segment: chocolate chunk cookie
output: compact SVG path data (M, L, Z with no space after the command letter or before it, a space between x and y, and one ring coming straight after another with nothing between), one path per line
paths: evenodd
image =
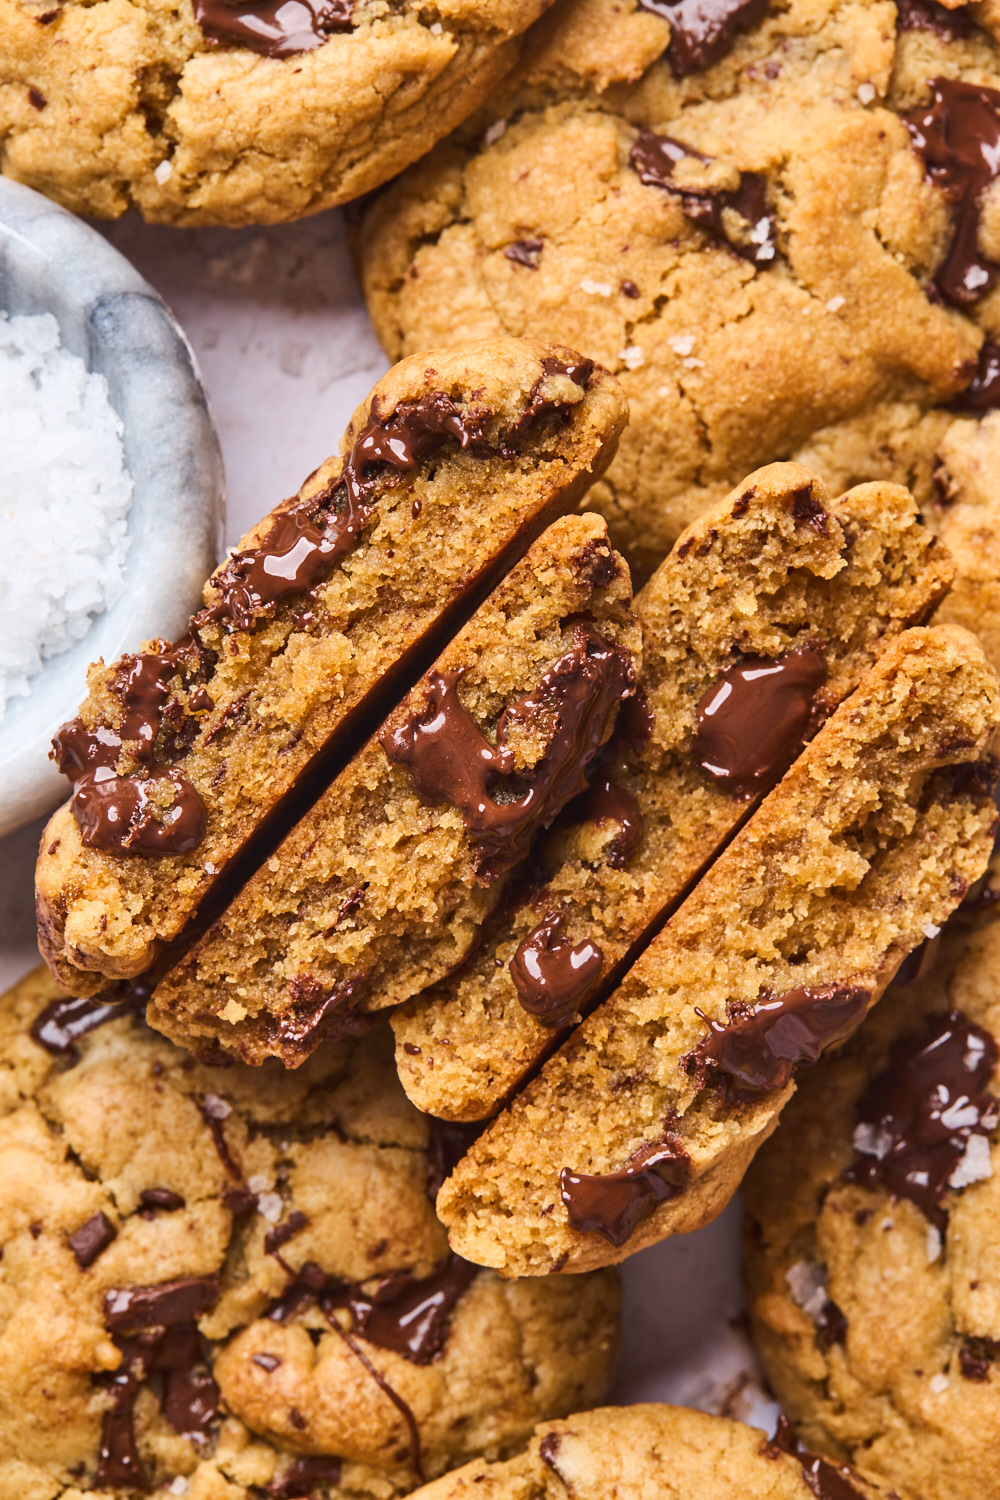
M945 592L953 569L905 490L885 484L863 486L833 502L815 476L795 464L759 470L691 527L635 601L643 636L643 663L638 698L620 716L618 729L587 789L533 854L533 869L513 886L504 908L465 967L394 1014L399 1074L417 1106L448 1119L471 1120L491 1115L525 1074L552 1047L562 1025L612 987L645 935L662 922L715 853L881 650L904 627L925 622Z
M1000 1416L1000 1259L996 1144L1000 1105L997 1068L1000 1055L1000 926L994 921L969 935L954 918L944 933L935 966L913 983L893 985L866 1027L839 1056L802 1079L799 1093L746 1179L746 1262L755 1336L769 1378L805 1442L828 1455L863 1454L867 1468L922 1500L988 1500L1000 1487L996 1437Z
M987 865L997 821L992 795L997 766L983 755L1000 716L1000 688L974 637L955 625L913 629L898 636L831 717L607 1000L578 1029L471 1148L440 1192L437 1205L457 1252L513 1276L609 1264L669 1234L698 1228L722 1208L792 1092L794 1069L849 1036L922 936L943 923Z
M143 1025L138 996L112 1007L70 997L40 971L0 999L0 1491L25 1500L167 1491L201 1500L249 1500L250 1495L389 1498L481 1453L497 1456L526 1441L536 1421L592 1403L604 1394L617 1343L617 1287L609 1272L571 1282L506 1284L452 1256L429 1198L441 1176L444 1145L398 1088L387 1030L321 1048L294 1074L275 1064L207 1070Z
M520 34L546 8L547 0L212 0L184 0L174 8L146 0L98 0L94 3L1 0L0 19L0 170L81 213L114 218L133 206L149 221L177 224L281 223L368 192L416 159L471 112L517 60Z
M328 460L307 480L298 496L265 516L210 579L188 634L174 645L161 641L89 672L90 697L55 740L55 758L75 788L72 800L52 817L43 837L36 878L41 948L56 976L77 994L143 973L210 903L224 900L307 807L545 526L575 505L609 457L627 414L623 394L610 376L565 349L504 339L423 355L389 371L351 421L340 457Z
M685 1408L642 1404L628 1407L600 1409L539 1426L525 1452L503 1463L475 1462L417 1491L418 1500L520 1500L529 1495L538 1500L563 1500L568 1494L580 1500L643 1500L654 1494L658 1500L689 1500L696 1495L707 1500L867 1500L907 1500L901 1491L891 1495L873 1476L809 1453L788 1454L753 1427Z
M254 1062L272 1054L295 1066L326 1036L439 980L464 959L534 838L587 783L587 774L634 690L641 661L639 628L631 613L631 585L625 562L608 546L605 523L596 516L563 517L542 535L421 680L188 955L157 987L148 1019L174 1039L197 1049L221 1047Z
M685 526L757 464L794 456L818 429L866 415L880 402L914 401L922 412L974 390L983 340L995 339L1000 321L997 146L1000 141L1000 53L995 9L884 0L768 0L746 5L645 4L635 0L563 0L542 22L515 80L465 129L409 171L371 206L359 233L359 263L378 336L393 355L475 333L526 332L565 339L617 370L631 403L632 423L615 462L588 502L607 516L613 540L647 576ZM714 36L699 35L698 18L719 20Z

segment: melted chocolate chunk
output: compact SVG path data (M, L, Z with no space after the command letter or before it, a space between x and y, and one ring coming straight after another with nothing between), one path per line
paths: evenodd
M214 43L242 47L269 58L281 58L300 54L322 45L332 34L353 31L353 0L195 0L195 18L206 38Z
M174 1212L186 1208L186 1200L182 1195L171 1190L163 1188L154 1188L141 1191L140 1202L143 1209L154 1211Z
M103 1212L98 1212L87 1221L73 1234L68 1237L68 1243L81 1269L87 1269L116 1238L118 1231L114 1225Z
M36 1018L30 1029L31 1038L53 1056L65 1056L76 1053L75 1042L91 1031L125 1015L134 1014L143 1008L148 998L148 991L145 987L124 985L122 998L108 1001L82 997L55 1000L45 1007Z
M108 1291L104 1300L106 1321L114 1334L130 1335L145 1330L190 1322L208 1310L219 1296L220 1284L216 1276L186 1278L157 1285Z
M113 1405L104 1415L94 1483L97 1488L124 1488L144 1490L149 1488L149 1481L138 1450L134 1426L134 1404L141 1381L143 1350L131 1340L122 1344L122 1361L117 1371L97 1381L111 1392Z
M717 683L699 701L691 755L712 779L738 796L749 797L774 785L798 754L814 722L815 695L826 679L827 667L820 650L808 645L776 659L749 657L722 672Z
M579 1174L565 1167L560 1174L561 1197L567 1209L570 1226L581 1233L598 1232L617 1249L625 1244L639 1224L651 1216L659 1204L680 1195L684 1189L690 1167L688 1155L668 1136L659 1146L641 1148L624 1169L612 1173L595 1175Z
M594 369L594 361L589 359L571 363L556 357L544 357L541 362L543 372L534 383L524 412L510 430L501 450L506 457L516 457L516 450L509 446L509 442L525 435L544 417L555 412L562 412L566 420L570 418L568 410L560 400L544 394L544 388L553 376L566 376L582 389L586 388Z
M530 270L537 270L545 243L541 239L530 238L513 242L505 247L504 254L507 259Z
M368 1342L399 1354L411 1362L422 1365L432 1362L443 1348L456 1304L478 1274L479 1268L453 1254L443 1268L420 1280L407 1276L389 1278L371 1298L358 1292L350 1295L348 1304L355 1319L357 1333Z
M266 1491L271 1500L295 1500L312 1495L315 1484L323 1482L335 1485L340 1483L342 1465L338 1459L327 1457L300 1457L271 1482Z
M949 42L968 37L974 29L974 24L969 16L961 10L952 10L934 0L897 0L897 31L921 30L933 33L940 39Z
M163 1414L178 1433L199 1445L208 1441L210 1428L220 1415L220 1394L217 1384L206 1367L167 1369L164 1378L161 1403Z
M608 864L615 869L624 868L636 851L641 840L643 828L642 816L637 800L617 785L612 778L599 772L587 791L577 800L572 809L576 819L598 823L610 822L619 824L620 832L605 849L604 854Z
M486 1122L449 1122L428 1116L429 1131L427 1195L433 1204L443 1183L485 1128Z
M269 1307L266 1315L272 1321L284 1323L304 1307L324 1297L331 1300L343 1291L342 1284L335 1278L329 1277L316 1262L307 1261L295 1272L291 1272L291 1279L284 1292Z
M732 49L739 35L759 24L767 14L768 0L639 0L640 7L669 21L671 28L671 39L666 53L675 78L702 71L723 59Z
M548 916L522 941L508 966L523 1009L545 1025L555 1027L567 1024L579 1007L578 1003L591 988L602 972L604 961L602 950L587 939L575 945L560 936L566 922L563 914L553 913Z
M276 1225L266 1232L264 1242L265 1253L269 1255L274 1254L299 1233L308 1226L309 1220L307 1215L299 1210L293 1210L286 1221Z
M873 1189L883 1187L894 1198L908 1198L943 1233L948 1217L940 1203L969 1151L986 1153L986 1139L997 1124L1000 1106L988 1089L996 1069L999 1049L993 1036L958 1010L928 1016L921 1030L897 1041L891 1049L889 1069L876 1077L859 1105L853 1143L859 1154L844 1174L849 1180Z
M204 837L207 825L207 808L198 790L176 770L168 770L143 779L113 776L87 778L75 788L71 805L80 829L83 845L111 854L156 856L185 853L197 847ZM168 788L171 796L171 805L164 809L158 805L159 794ZM151 793L157 794L157 803L151 800Z
M785 1416L782 1412L779 1416L776 1432L768 1448L791 1455L801 1465L804 1481L818 1500L864 1500L864 1496L854 1483L854 1471L847 1466L837 1466L803 1448L797 1441Z
M729 1022L725 1025L709 1019L710 1033L685 1060L685 1066L705 1083L721 1088L728 1105L750 1102L787 1085L797 1064L816 1061L826 1049L846 1039L864 1017L872 996L869 990L854 985L831 983L818 986L797 988L775 998L767 993L754 1007L731 1005Z
M385 725L378 738L389 760L409 768L414 789L429 802L448 802L462 810L464 826L475 844L474 869L487 882L520 860L538 829L548 825L568 801L586 786L585 770L600 749L615 710L636 689L631 654L623 647L609 642L586 623L575 628L575 644L543 676L535 688L505 709L499 720L494 748L462 703L456 688L462 673L430 673L425 709L412 712L402 723ZM533 768L520 774L506 737L512 724L539 724L554 725L547 751Z
M906 956L896 972L892 983L907 985L914 983L926 977L935 966L940 946L940 935L927 939L909 953Z
M220 1415L218 1388L203 1363L199 1334L194 1322L184 1320L165 1326L157 1324L140 1331L114 1333L114 1340L122 1355L120 1367L111 1376L95 1376L95 1383L111 1390L114 1404L104 1418L96 1483L139 1489L149 1488L137 1449L134 1427L134 1405L141 1383L154 1371L162 1374L160 1405L165 1416L178 1433L199 1445L207 1442L210 1428ZM107 1300L121 1294L109 1293Z
M365 975L357 974L343 981L330 991L310 976L299 976L291 980L288 986L293 1005L274 1026L274 1036L285 1046L294 1048L308 1054L323 1040L344 1036L364 1034L376 1022L377 1016L367 1016L358 1008L364 993Z
M943 297L958 307L970 306L994 285L999 267L980 253L978 243L982 197L1000 167L1000 91L940 76L931 83L932 103L903 117L916 150L923 160L927 176L938 185L953 208L955 225L951 246L934 282Z
M1000 407L1000 347L988 341L981 347L974 377L969 385L949 403L952 410L979 416Z
M663 189L678 197L685 217L723 243L737 255L758 267L772 265L777 254L776 218L767 202L765 176L747 171L740 174L740 186L733 190L680 188L672 181L674 169L685 157L708 163L712 159L670 137L643 130L637 136L630 153L631 163L644 184Z

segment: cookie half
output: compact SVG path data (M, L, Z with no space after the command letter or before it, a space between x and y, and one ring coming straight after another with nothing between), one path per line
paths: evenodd
M251 1494L386 1499L480 1453L498 1454L527 1439L536 1421L591 1403L604 1395L617 1346L617 1285L609 1272L576 1283L508 1285L452 1256L430 1200L442 1169L441 1143L398 1088L387 1030L321 1049L295 1073L280 1067L206 1069L143 1025L139 1011L67 997L41 970L0 999L0 1494L30 1500L82 1492L113 1496L163 1488L208 1500L239 1500Z

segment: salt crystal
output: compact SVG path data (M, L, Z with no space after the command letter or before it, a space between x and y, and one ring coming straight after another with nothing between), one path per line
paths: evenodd
M224 1120L231 1114L232 1110L228 1102L213 1094L206 1094L202 1101L202 1107L205 1114L211 1119Z
M932 940L936 938L941 933L941 927L931 922L927 922L922 928L922 932L927 939Z
M642 366L645 361L644 353L640 346L630 345L619 352L618 358L623 361L629 370L635 370Z
M928 1225L926 1239L926 1248L927 1260L929 1264L936 1262L940 1257L943 1246L942 1237L937 1227L933 1225Z
M598 282L588 278L584 278L579 284L581 289L588 295L596 295L604 297L610 297L614 290L610 283Z
M786 1270L785 1276L793 1301L809 1315L815 1319L826 1305L828 1298L825 1267L817 1263L801 1261L795 1263Z
M873 102L876 96L876 89L869 81L860 85L857 90L857 97L862 104L867 105Z
M283 1202L279 1194L272 1192L264 1192L257 1196L257 1209L267 1222L276 1223L281 1217L283 1209Z
M940 1394L947 1390L949 1385L949 1380L947 1376L942 1373L938 1373L931 1378L929 1382L929 1386L932 1393L936 1394Z
M484 134L484 144L489 147L499 141L505 133L507 128L507 122L504 118L496 121L488 127Z
M969 1137L965 1152L948 1179L949 1186L955 1189L964 1187L992 1176L992 1165L989 1141L984 1135L974 1134Z
M695 339L693 335L688 334L686 335L675 335L668 337L667 343L675 353L681 356L686 356L691 354L694 348L695 343Z
M154 177L157 183L162 186L170 179L173 174L173 165L171 161L165 159L158 164L154 171Z
M825 304L826 310L831 313L835 313L846 304L846 298L839 295L831 298Z

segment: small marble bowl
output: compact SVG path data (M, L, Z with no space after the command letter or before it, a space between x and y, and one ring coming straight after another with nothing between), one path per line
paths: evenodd
M123 423L125 461L133 482L124 594L110 610L96 616L84 640L48 661L32 682L29 696L10 700L0 726L0 837L52 809L70 790L48 757L52 734L75 711L84 695L86 666L100 656L109 662L149 637L181 635L220 550L224 507L224 477L219 443L192 349L166 305L123 256L90 226L27 187L0 177L0 307L12 315L51 312L59 324L62 344L107 380L111 404Z

